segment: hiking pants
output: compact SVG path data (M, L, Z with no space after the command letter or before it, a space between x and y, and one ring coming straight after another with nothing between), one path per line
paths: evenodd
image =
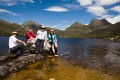
M22 43L18 43L18 45L14 46L16 47L10 48L10 51L14 53L19 55L24 53L25 49L24 44ZM20 49L20 53L16 53L19 51Z
M36 52L41 53L43 53L44 41L44 40L37 39L36 44Z

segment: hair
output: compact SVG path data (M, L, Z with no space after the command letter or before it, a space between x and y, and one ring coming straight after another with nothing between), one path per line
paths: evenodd
M32 29L30 26L29 29Z
M54 30L53 33L54 34L55 34ZM51 35L51 30L50 33Z

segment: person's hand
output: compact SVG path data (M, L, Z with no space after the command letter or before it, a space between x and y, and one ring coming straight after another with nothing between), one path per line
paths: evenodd
M24 42L23 41L24 46L26 46L28 45Z
M49 40L47 40L47 43L49 43Z

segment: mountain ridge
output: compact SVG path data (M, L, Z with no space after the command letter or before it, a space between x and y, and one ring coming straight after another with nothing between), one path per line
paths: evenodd
M96 35L97 39L99 37L103 38L104 35L102 36L97 35L100 34L98 33L103 34L101 33L103 29L104 33L110 32L105 28L109 28L107 29L111 28L114 29L113 25L106 20L104 19L100 20L94 19L94 21L92 19L91 23L93 21L92 25L93 24L95 24L99 26L97 27L102 27L103 28L99 28L95 30L91 29L91 25L90 27L91 22L89 25L85 25L81 23L80 23L77 21L75 22L69 27L64 30L61 30L49 27L46 27L46 29L48 32L48 34L50 30L53 29L54 29L56 34L60 37L67 38L78 38L82 37L80 38L87 37L93 37L94 34L94 38ZM20 36L25 36L25 33L28 29L30 26L33 30L35 34L36 33L38 29L39 29L42 24L40 24L30 20L28 21L26 21L22 24L21 25L16 23L11 23L4 20L0 19L0 29L1 27L0 31L0 35L9 35L12 34L10 33L14 31L18 31L19 34L20 32ZM95 22L97 21L101 23L102 21L102 24L97 24L93 22ZM98 25L107 25L107 27L103 27ZM110 34L107 36L108 38L110 35ZM106 31L104 30L108 31L107 32L104 32ZM96 27L98 26L94 26Z
M99 19L101 20L97 19L92 19L89 25L87 25L91 28L90 29L94 31L100 29L106 28L110 26L112 26L112 24L105 19Z

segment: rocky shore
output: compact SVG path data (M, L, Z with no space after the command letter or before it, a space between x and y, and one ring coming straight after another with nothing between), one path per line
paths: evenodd
M2 79L7 75L11 73L15 72L21 69L27 65L35 62L39 60L45 59L44 58L44 56L40 54L30 54L26 56L21 56L18 58L10 62L6 62L6 63L0 66L0 79ZM1 56L2 59L1 60L4 58L2 57Z
M115 41L120 42L120 36L116 36L114 37L110 37L105 40L109 41Z

